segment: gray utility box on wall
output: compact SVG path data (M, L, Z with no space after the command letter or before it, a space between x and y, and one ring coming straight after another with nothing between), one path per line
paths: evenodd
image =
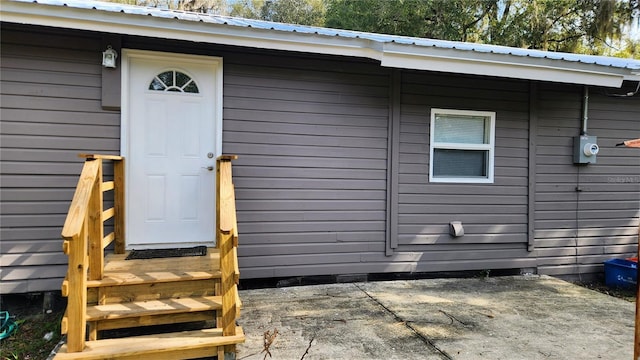
M596 159L599 151L599 147L597 144L597 137L595 136L582 135L580 136L574 137L574 157L573 161L577 164L583 164L596 163Z

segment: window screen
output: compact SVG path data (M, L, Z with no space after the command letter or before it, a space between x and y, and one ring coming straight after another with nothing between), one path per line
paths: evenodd
M484 183L493 182L494 132L495 113L461 110L432 109L431 119L430 172L430 182L469 182Z

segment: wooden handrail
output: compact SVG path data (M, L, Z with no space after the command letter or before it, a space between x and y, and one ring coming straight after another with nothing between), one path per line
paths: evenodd
M63 227L62 236L65 240L72 240L78 238L82 230L87 213L92 191L97 179L99 169L101 165L101 161L89 160L84 164L80 178Z
M230 336L235 335L236 329L235 323L239 313L239 309L237 284L239 277L239 272L237 260L238 233L235 200L235 192L232 180L232 172L231 161L238 156L222 156L217 159L216 186L216 245L219 250L221 276L220 287L222 298L222 308L221 313L218 317L224 336Z
M220 203L219 210L220 212L218 226L220 230L226 233L232 231L238 225L234 224L235 218L235 200L231 169L231 160L238 158L234 155L226 155L218 157L218 180L217 184L219 189L217 198Z
M78 156L86 159L62 230L63 244L63 250L69 257L69 268L62 286L62 294L68 297L67 311L62 322L64 326L62 330L67 333L67 352L80 352L84 349L86 328L87 288L87 281L102 279L104 264L104 248L114 241L116 252L124 252L124 159L120 156L109 155L81 154ZM103 182L103 160L112 160L114 164L114 181ZM107 191L114 191L114 207L105 210L103 193ZM104 236L104 222L114 217L114 232ZM95 332L90 330L90 338L95 338Z
M125 159L124 158L124 157L116 155L109 155L89 154L81 153L77 156L81 158L92 159L97 159L112 160L116 160L116 161Z

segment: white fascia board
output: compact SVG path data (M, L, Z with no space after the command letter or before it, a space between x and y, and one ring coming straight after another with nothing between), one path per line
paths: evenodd
M100 12L94 10L11 2L3 2L1 14L3 22L7 22L102 32L198 42L266 49L369 58L380 61L382 57L382 44L371 40L324 36L291 32L275 31L210 23L196 22L120 13Z
M627 74L624 76L624 80L633 81L639 81L640 83L640 71L636 70L634 71L633 71L629 74Z
M385 50L381 62L381 66L411 69L478 75L556 82L619 88L626 77L622 74L602 72L569 68L562 68L528 63L510 62L496 60L474 59L446 56L441 56L426 54L415 54Z
M385 43L359 38L331 37L313 34L268 30L200 22L67 7L3 1L1 12L3 22L17 23L130 35L216 44L276 50L367 58L380 61L382 66L389 67L523 79L613 87L620 87L623 80L640 80L640 74L635 74L627 69L610 68L544 59L437 48ZM590 69L584 69L579 65L585 65Z

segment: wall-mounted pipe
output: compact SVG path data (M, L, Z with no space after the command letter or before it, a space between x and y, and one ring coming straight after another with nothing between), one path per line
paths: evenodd
M597 144L597 136L588 136L588 113L589 91L589 87L584 86L582 109L582 128L579 136L574 137L573 162L576 164L596 164L596 156L599 151L599 147Z
M588 125L588 108L589 94L589 90L588 86L584 86L583 97L582 119L582 129L580 135L587 135Z

